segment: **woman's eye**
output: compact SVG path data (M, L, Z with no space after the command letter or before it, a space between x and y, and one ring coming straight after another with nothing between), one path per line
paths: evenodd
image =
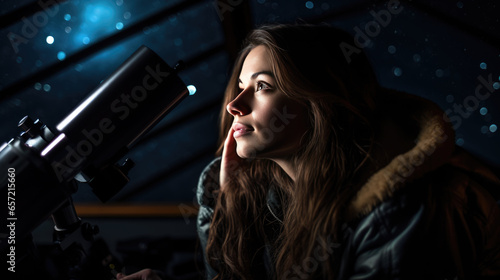
M258 82L257 87L257 91L265 90L270 89L270 86L262 82Z

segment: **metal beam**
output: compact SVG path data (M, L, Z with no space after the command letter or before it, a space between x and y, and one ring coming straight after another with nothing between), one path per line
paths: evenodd
M68 0L53 0L45 1L39 0L25 5L6 14L1 16L0 29L2 29L15 23L21 20L25 17L28 17L37 13L44 11L49 14L46 10L50 10L50 14L53 12L52 8L59 8L58 5L67 1Z
M212 2L216 10L220 20L225 38L225 46L229 56L231 64L232 65L236 58L242 46L244 40L246 36L253 28L251 11L249 1L239 0L216 0Z

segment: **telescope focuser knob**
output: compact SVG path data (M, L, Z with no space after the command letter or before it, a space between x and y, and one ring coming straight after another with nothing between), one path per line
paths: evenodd
M41 130L44 125L40 120L33 121L29 116L26 116L22 119L21 119L18 125L21 129L31 137L33 138L39 136Z
M28 134L29 136L34 137L37 135L34 133L34 129L35 125L33 120L28 116L25 116L25 117L21 119L18 125L22 130L24 132Z
M29 134L23 131L23 133L22 131L20 135L19 135L24 142L28 141L30 137L30 136Z

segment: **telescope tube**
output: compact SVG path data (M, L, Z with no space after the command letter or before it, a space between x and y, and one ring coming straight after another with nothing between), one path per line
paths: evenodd
M188 89L173 69L151 50L145 46L142 46L129 58L66 117L56 127L58 135L55 139L41 154L51 165L59 181L66 181L72 179L78 173L86 170L91 173L113 163L126 153L135 142L155 125L182 100L188 95Z

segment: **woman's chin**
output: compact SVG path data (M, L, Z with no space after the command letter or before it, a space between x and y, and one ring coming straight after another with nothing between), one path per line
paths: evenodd
M249 147L237 147L236 152L239 157L243 159L252 159L256 157L256 154L255 149L253 149Z

